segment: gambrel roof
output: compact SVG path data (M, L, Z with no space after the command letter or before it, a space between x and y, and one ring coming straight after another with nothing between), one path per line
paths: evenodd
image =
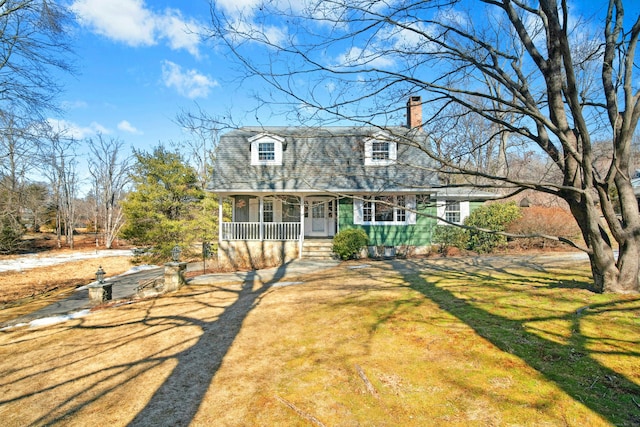
M385 129L370 127L245 127L229 132L221 137L217 148L213 177L207 190L219 193L235 194L260 192L279 193L312 193L316 192L345 193L395 192L429 193L439 185L433 161L420 148L428 145L426 134L421 131L400 127ZM282 143L282 165L251 165L251 141L272 137ZM365 166L365 143L372 138L397 142L397 160L389 165Z

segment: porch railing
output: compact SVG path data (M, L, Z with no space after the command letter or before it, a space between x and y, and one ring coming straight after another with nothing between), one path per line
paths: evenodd
M292 222L272 223L246 222L222 222L222 240L260 240L262 236L262 240L298 240L300 236L300 223ZM260 233L261 229L262 224L262 234Z

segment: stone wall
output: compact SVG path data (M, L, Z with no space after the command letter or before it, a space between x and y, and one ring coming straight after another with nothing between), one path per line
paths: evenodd
M277 266L298 258L299 241L251 241L240 240L236 241L221 241L218 248L218 260L220 267L227 268L262 268L266 267Z

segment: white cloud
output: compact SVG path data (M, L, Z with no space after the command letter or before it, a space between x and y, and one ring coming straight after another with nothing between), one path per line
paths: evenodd
M119 130L133 134L137 134L139 135L143 134L142 132L132 125L129 121L125 120L122 120L122 121L118 123L117 127Z
M97 122L93 122L88 126L81 126L75 123L60 119L55 119L49 118L47 120L54 132L58 132L67 137L71 137L77 140L79 140L94 136L99 133L104 134L109 134L110 130Z
M205 75L201 74L196 70L192 69L183 71L182 67L170 61L163 61L162 74L163 81L166 87L173 88L181 95L191 99L207 97L211 88L218 86L218 82Z
M195 20L184 20L179 10L167 9L160 13L155 12L148 8L143 0L75 0L70 8L77 16L80 23L93 31L110 39L132 46L149 46L157 44L160 39L166 39L171 49L184 49L195 56L199 55L198 47L200 42L200 37L194 31L201 27Z

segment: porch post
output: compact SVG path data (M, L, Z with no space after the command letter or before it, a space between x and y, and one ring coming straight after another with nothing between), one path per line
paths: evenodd
M336 234L340 231L339 228L339 199L337 196L334 200L334 205L335 213L334 211L335 229L335 234Z
M264 209L263 202L263 195L259 196L259 240L262 241L264 240L264 235L263 210Z
M304 238L304 225L305 227L304 220L305 207L304 202L304 196L300 196L300 223L299 246L299 251L298 258L300 259L302 258L302 254Z
M218 211L218 217L219 215L218 222L219 231L218 242L222 242L223 238L223 198L222 194L218 194L218 199L219 204Z

